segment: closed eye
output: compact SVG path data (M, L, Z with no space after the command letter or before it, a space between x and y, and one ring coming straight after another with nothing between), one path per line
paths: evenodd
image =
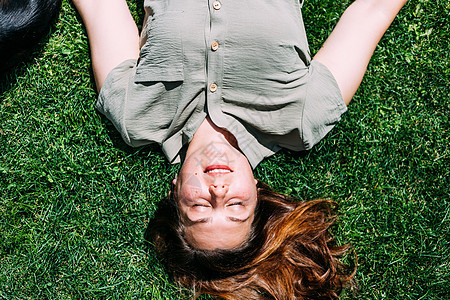
M193 207L209 207L209 205L201 204L194 204Z
M229 206L240 205L242 205L242 202L234 202L236 203L229 204Z

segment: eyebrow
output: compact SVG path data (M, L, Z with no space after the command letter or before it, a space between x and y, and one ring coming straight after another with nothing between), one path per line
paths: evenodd
M207 223L211 221L211 218L209 217L205 218L201 218L194 221L193 221L188 218L188 223L189 221L190 225L200 223ZM227 217L227 218L229 221L243 223L247 221L250 217L249 215L247 218L243 219L232 217Z

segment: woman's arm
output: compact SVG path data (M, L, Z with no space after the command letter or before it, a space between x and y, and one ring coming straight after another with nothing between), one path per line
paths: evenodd
M383 35L407 0L356 0L344 13L338 23L322 47L313 58L327 66L335 77L339 86L345 102L348 105L360 84L368 64L377 44Z
M132 18L125 0L72 0L82 18L87 30L90 45L93 69L95 80L99 92L108 74L112 69L125 60L138 58L139 54L139 34L136 24Z

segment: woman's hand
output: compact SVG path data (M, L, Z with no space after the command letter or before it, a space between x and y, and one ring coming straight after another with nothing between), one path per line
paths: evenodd
M357 0L347 8L334 29L322 47L314 57L314 59L326 65L330 70L336 79L345 102L348 105L359 86L361 82L371 57L378 43L383 35L407 0Z

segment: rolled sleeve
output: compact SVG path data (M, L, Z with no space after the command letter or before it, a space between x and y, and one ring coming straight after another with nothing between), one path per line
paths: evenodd
M310 149L316 144L340 121L342 114L346 112L347 108L338 85L334 77L328 68L323 64L317 61L313 60L310 65L309 72L310 77L308 81L307 90L302 121L302 131L304 146L306 150Z
M106 116L110 120L121 135L125 142L130 145L133 146L126 129L125 118L126 106L129 83L130 79L132 78L135 71L136 59L131 59L123 62L113 69L108 75L101 89L96 106L97 110Z

